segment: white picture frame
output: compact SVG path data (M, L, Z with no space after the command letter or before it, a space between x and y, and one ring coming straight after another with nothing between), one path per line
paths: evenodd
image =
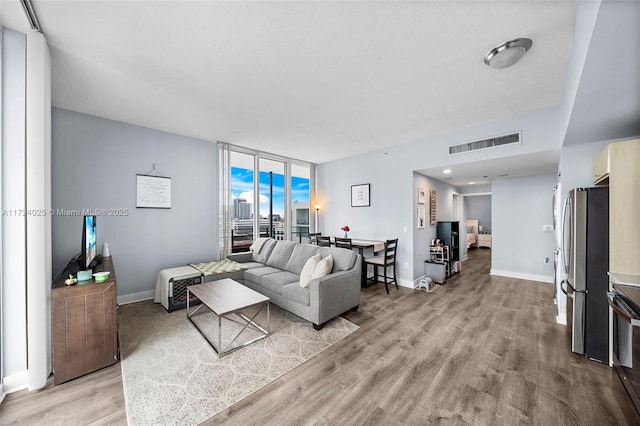
M425 204L426 200L426 189L421 187L418 187L417 190L417 203L421 205Z
M165 177L137 174L136 177L136 208L150 208L171 209L171 178Z
M357 185L351 185L351 207L366 207L370 206L370 184L361 184Z
M426 208L423 206L418 206L417 209L417 228L420 229L425 228L426 224Z

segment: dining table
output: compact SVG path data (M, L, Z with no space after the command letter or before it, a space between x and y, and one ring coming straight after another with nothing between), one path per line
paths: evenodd
M362 262L361 266L362 270L361 283L361 288L367 288L367 267L364 261L364 254L366 249L372 249L374 254L378 252L383 251L385 246L385 241L372 240L362 239L352 239L351 244L353 249L357 249L362 258Z

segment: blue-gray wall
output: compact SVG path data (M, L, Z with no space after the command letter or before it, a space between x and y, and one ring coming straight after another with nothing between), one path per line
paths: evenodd
M121 301L152 297L158 272L162 269L194 262L219 260L218 237L218 197L217 144L56 108L52 112L52 209L128 209L128 216L98 216L97 221L99 252L104 241L109 243L118 279L118 294ZM52 219L53 267L54 274L80 251L82 222L81 217L56 215ZM159 172L171 178L172 209L136 208L136 175L151 171L153 163Z
M491 195L479 195L475 196L468 196L464 197L465 210L467 219L477 219L485 232L491 233L492 225L491 227L492 222Z
M552 281L553 275L553 251L555 247L555 238L553 232L543 232L543 226L552 224L552 212L551 203L553 190L558 178L554 175L546 175L494 180L492 185L492 271L501 275L506 272L510 275L528 278ZM544 263L545 256L549 258L549 264Z
M399 247L397 259L399 277L402 284L410 286L422 275L425 256L421 249L429 231L415 229L416 171L430 168L538 152L558 150L562 141L560 129L560 107L554 107L533 111L503 120L487 123L426 139L403 143L384 149L325 163L319 164L317 170L318 200L320 206L320 229L324 234L339 235L341 225L351 226L350 236L354 238L385 239L399 237ZM481 150L457 156L449 156L447 146L511 132L516 130L522 131L522 143L489 150ZM537 260L549 255L546 249L540 250L541 243L526 246L523 256L532 260L528 263L513 264L510 272L525 274L538 274L540 270ZM350 207L350 185L371 183L371 207ZM438 220L451 220L444 209L449 208L451 198L441 201L438 193ZM550 198L543 204L548 207L551 203ZM496 229L495 215L491 228ZM513 181L515 191L519 182ZM492 209L495 214L495 204Z
M436 190L436 221L449 221L454 220L453 216L453 205L452 201L454 193L460 193L459 188L454 186L423 175L418 173L414 173L414 207L413 212L414 218L412 231L414 236L413 241L413 259L415 259L413 266L413 277L410 279L416 279L425 274L424 264L424 260L429 259L429 249L432 239L437 237L437 225L431 225L430 220L430 202L429 198L430 190ZM423 206L426 210L425 215L426 223L424 228L417 228L417 187L425 188L427 196ZM464 255L461 251L460 256Z

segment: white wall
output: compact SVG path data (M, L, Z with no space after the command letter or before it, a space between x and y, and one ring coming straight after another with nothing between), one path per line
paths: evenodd
M52 202L55 209L128 209L128 214L124 216L102 215L97 218L97 231L99 252L104 241L109 243L117 274L119 302L124 302L152 297L158 272L162 269L193 263L219 260L218 237L218 197L217 144L56 108L52 115ZM80 251L82 219L76 216L53 216L53 268L55 273ZM162 175L171 177L172 209L136 208L136 174L144 174L152 169L153 163Z
M42 34L29 29L26 34L2 28L2 271L2 380L7 393L26 387L31 390L44 387L51 369L49 292L50 288L51 250L50 221L48 214L50 190L50 67L48 47Z
M43 213L49 211L51 206L51 133L50 129L51 105L51 66L48 46L44 36L35 30L30 30L27 36L27 85L26 98L27 102L26 143L26 205L28 211L43 214L28 214L26 226L27 248L27 327L28 367L29 373L28 386L30 390L43 388L52 369L51 350L51 324L50 301L51 275L51 216Z
M4 365L4 373L5 384L10 392L13 387L20 387L26 385L27 371L26 287L26 217L16 212L26 210L26 181L25 177L26 169L26 98L26 35L3 27L2 48L2 83L3 87L2 132L2 209L10 213L2 216L2 303L2 319L3 331L2 358Z
M552 213L551 204L553 189L558 180L555 175L536 176L497 180L492 183L492 274L549 282L553 282L553 251L555 247L555 238L553 232L543 232L543 225L552 225ZM544 263L545 258L549 258L549 264Z

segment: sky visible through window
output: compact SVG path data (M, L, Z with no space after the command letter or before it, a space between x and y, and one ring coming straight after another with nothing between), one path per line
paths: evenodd
M249 203L253 203L253 187L254 171L249 169L235 167L231 167L231 188L232 198L244 198ZM310 186L309 179L293 176L291 184L291 198L292 202L309 203L310 195ZM282 209L284 205L284 175L273 173L273 196L274 214L279 214L284 216ZM260 210L264 214L269 211L269 172L260 172L259 176L260 198Z

